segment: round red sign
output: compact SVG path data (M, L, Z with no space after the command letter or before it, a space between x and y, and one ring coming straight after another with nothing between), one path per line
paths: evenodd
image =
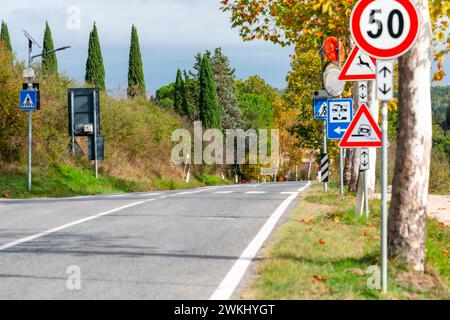
M352 13L350 25L352 35L358 47L369 55L376 58L388 60L396 58L406 53L413 45L417 38L419 30L419 18L417 10L409 0L360 0L356 5Z

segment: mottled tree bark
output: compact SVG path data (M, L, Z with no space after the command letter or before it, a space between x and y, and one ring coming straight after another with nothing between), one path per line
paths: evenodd
M351 174L351 178L349 186L349 192L353 193L357 193L359 179L360 171L361 150L360 149L356 149L353 153L352 163Z
M353 149L347 149L346 154L345 160L344 175L344 185L348 187L349 187L351 180L352 158L353 160Z
M432 35L429 9L427 0L412 0L420 14L421 27L418 40L410 51L400 59L399 64L400 81L399 86L399 120L396 164L393 187L393 197L391 205L389 224L389 247L391 257L401 258L417 271L424 271L425 261L426 211L427 207L432 137L431 87L431 39Z

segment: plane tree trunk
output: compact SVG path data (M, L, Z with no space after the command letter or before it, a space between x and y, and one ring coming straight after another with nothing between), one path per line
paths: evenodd
M412 0L419 12L421 24L418 40L410 51L399 60L399 114L397 154L393 186L393 196L391 204L389 224L389 246L391 258L399 258L405 261L416 271L424 271L425 265L425 251L426 219L432 139L432 118L430 85L431 87L431 40L432 36L428 0Z

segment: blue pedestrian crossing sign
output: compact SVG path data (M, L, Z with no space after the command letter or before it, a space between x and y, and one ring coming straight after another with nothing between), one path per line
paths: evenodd
M327 118L327 104L328 98L315 98L314 101L314 119L319 120L326 120Z
M329 99L327 105L327 131L328 139L333 140L340 140L343 138L353 119L353 99Z
M37 91L31 90L22 90L24 91L20 91L20 110L23 111L33 111L37 110Z

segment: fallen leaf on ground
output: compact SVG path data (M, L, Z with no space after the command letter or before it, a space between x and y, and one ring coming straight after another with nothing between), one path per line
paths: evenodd
M314 218L312 217L306 217L308 218L304 218L300 220L300 223L310 225L308 224L312 224L314 222Z
M322 282L326 281L326 278L323 276L322 276L317 275L313 276L313 278L315 281Z
M320 245L325 245L326 243L326 241L322 239L320 239L319 242Z

